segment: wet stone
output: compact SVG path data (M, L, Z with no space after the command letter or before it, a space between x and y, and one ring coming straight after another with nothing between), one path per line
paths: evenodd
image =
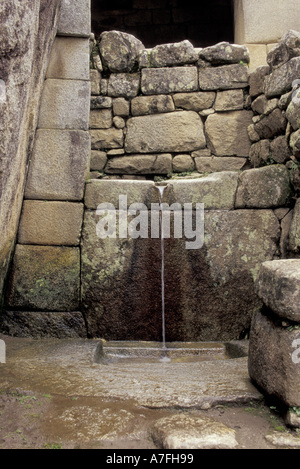
M206 144L202 121L199 115L192 111L180 111L180 112L157 114L146 116L134 117L128 120L127 125L127 132L125 140L125 150L129 153L144 153L167 152L183 152L196 150L205 147Z
M195 417L188 415L182 413L168 417L162 418L155 423L151 431L151 435L154 441L160 448L173 450L178 449L234 449L238 444L235 437L235 431L229 428L223 424L207 417Z
M17 245L13 261L10 283L7 294L7 299L8 307L13 308L20 308L25 310L58 311L78 311L79 303L80 273L80 255L79 248L69 247Z

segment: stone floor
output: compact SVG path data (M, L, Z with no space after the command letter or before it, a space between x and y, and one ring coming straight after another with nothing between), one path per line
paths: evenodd
M6 343L6 364L0 364L0 448L31 447L38 448L59 446L63 448L145 449L256 448L297 447L300 443L300 437L285 427L280 415L265 404L263 397L249 380L247 368L247 357L233 359L175 362L120 360L95 363L101 341L77 340L35 340L0 337Z

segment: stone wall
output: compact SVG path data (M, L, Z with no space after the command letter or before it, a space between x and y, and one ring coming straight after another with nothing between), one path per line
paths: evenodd
M91 163L92 177L135 175L141 177L166 176L175 173L198 171L242 169L246 164L250 146L247 130L252 118L252 112L248 104L248 71L249 53L245 47L223 43L201 50L194 48L189 41L157 46L149 50L137 39L127 34L114 31L104 33L94 47L93 69L91 70L92 90L90 130L92 142L92 158Z
M76 0L71 3L63 0L57 28L57 35L53 45L43 86L38 118L36 124L37 128L30 159L17 240L12 263L10 277L6 290L6 299L9 309L15 312L1 315L2 330L13 335L22 335L68 337L86 336L85 320L80 312L80 240L83 217L83 205L84 185L88 173L90 153L89 119L90 93L89 70L90 0Z
M276 164L284 164L289 171L296 202L294 211L288 212L284 218L286 226L284 229L287 234L287 255L293 257L298 255L300 246L298 226L299 212L299 204L298 200L300 188L300 166L299 162L300 154L300 138L299 97L300 33L293 31L289 31L270 52L267 57L268 65L259 68L251 74L249 80L250 86L251 106L254 113L253 122L249 127L248 131L251 142L251 147L249 155L251 164L254 168ZM290 232L289 229L292 221L292 226Z
M7 0L0 5L0 21L1 25L0 40L0 128L1 135L0 142L0 299L9 264L10 254L13 249L16 236L23 197L28 159L32 148L41 92L50 51L56 32L60 4L60 0L49 2L45 0L34 0L30 2L17 2L13 0Z
M266 69L259 70L249 78L247 48L225 43L200 50L194 48L189 41L158 46L148 51L139 40L125 33L109 32L103 34L99 45L92 43L91 97L89 87L88 34L63 36L61 31L55 42L42 97L38 129L27 180L23 209L7 293L6 311L1 318L1 330L14 335L70 337L83 336L122 340L161 340L161 243L158 237L139 238L123 237L100 239L97 234L98 217L97 208L100 203L111 203L117 210L108 214L118 219L128 215L127 210L132 203L143 203L141 216L148 217L153 203L159 203L158 181L167 184L163 200L170 205L190 203L195 224L195 203L203 203L205 207L205 237L202 249L186 250L185 238L171 237L165 240L165 270L166 340L229 340L243 338L248 334L252 317L262 305L253 286L263 262L297 255L298 248L291 245L299 241L297 203L294 207L297 190L292 166L297 163L289 138L286 143L291 153L284 161L268 157L265 161L259 148L257 165L252 154L257 140L268 140L270 148L286 132L288 112L279 108L279 94L291 91L294 77L291 66L297 57L290 57L266 78ZM274 85L283 66L288 69L284 90L274 97L265 95L264 80ZM127 207L119 205L119 195L127 195ZM257 98L267 105L258 116ZM87 172L91 150L90 177ZM296 54L294 47L287 53ZM177 216L172 212L171 221Z

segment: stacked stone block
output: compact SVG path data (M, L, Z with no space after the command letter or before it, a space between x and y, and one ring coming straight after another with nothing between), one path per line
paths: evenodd
M264 303L263 309L255 315L252 323L250 339L249 362L249 374L256 384L269 396L274 396L285 404L288 410L287 417L287 423L292 426L299 427L300 422L296 412L300 406L300 312L299 308L300 302L300 261L296 259L265 262L261 267L256 286L257 293Z
M254 312L262 305L254 290L254 281L257 277L261 263L281 258L280 248L286 244L286 232L280 229L282 217L288 212L292 193L288 170L282 165L246 170L240 173L236 171L222 171L199 178L178 178L168 181L162 200L170 206L175 203L182 208L189 203L195 220L196 204L205 204L205 236L203 248L192 251L186 250L185 237L175 239L171 228L171 238L165 239L165 297L167 338L171 341L224 340L240 339L248 333ZM85 197L85 218L82 241L82 307L86 319L89 337L103 337L109 340L161 340L161 243L159 237L151 238L151 204L159 203L159 192L153 181L91 179L87 182ZM134 216L126 212L133 203L143 204L143 217L149 218L149 238L97 237L97 225L102 218L97 211L98 204L110 203L108 209L116 208L111 213L112 220L128 218L128 224ZM119 195L127 195L127 206L119 206ZM171 220L177 215L172 211Z
M151 49L145 49L141 41L126 33L113 31L103 33L93 46L91 77L92 83L91 113L90 130L92 142L91 174L92 178L113 176L120 178L136 177L152 179L156 176L170 177L173 173L207 172L223 170L239 170L247 166L250 144L247 130L253 115L248 108L248 70L249 54L247 48L227 43L222 43L203 49L195 49L187 39L179 43L159 45Z
M286 33L279 42L269 53L267 59L268 65L259 68L251 74L249 80L250 86L251 106L254 113L253 121L248 130L251 142L250 159L253 168L280 164L285 165L289 171L293 188L297 199L300 189L300 170L299 161L300 155L299 151L300 143L300 109L299 105L300 67L300 33L291 30ZM299 240L299 230L297 221L299 217L299 205L297 201L294 211L286 213L283 219L283 231L289 232L286 241L287 255L293 257L298 256L300 247ZM292 222L294 227L289 231Z
M57 34L51 54L43 90L35 142L30 161L24 200L15 252L12 264L7 296L7 311L2 318L2 330L13 335L27 335L29 330L31 336L86 337L86 330L84 320L80 310L80 241L83 218L83 207L84 185L89 169L90 149L89 122L90 105L89 48L90 26L90 2L85 0L77 0L71 4L67 0L63 0Z

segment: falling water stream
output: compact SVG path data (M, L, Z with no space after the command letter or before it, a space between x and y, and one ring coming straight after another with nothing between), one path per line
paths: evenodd
M170 359L167 355L166 339L165 328L165 251L163 223L162 207L161 206L160 215L160 227L161 249L161 281L162 303L162 356L161 361L166 362L170 361ZM160 205L163 201L163 196L166 186L158 186L160 194Z

